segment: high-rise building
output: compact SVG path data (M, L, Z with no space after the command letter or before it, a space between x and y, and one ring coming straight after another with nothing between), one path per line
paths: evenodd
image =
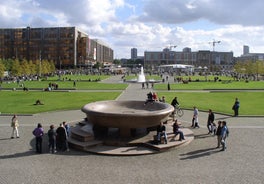
M250 53L249 50L249 46L245 45L243 47L243 55L246 55Z
M92 62L98 62L102 63L107 62L113 62L113 50L107 45L102 43L97 40L90 39L88 35L75 27L62 27L40 28L34 28L28 27L26 28L0 29L0 58L5 59L14 59L23 60L23 59L35 61L36 60L46 60L53 61L57 67L63 67L84 66Z
M137 59L137 48L132 48L131 51L131 59L135 59L133 60Z

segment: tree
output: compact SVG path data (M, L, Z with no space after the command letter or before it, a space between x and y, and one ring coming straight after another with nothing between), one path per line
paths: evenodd
M259 75L263 75L264 73L264 62L262 61L248 61L244 62L239 62L235 64L234 68L237 73L240 74L253 75L257 77L257 80ZM255 77L254 79L256 79Z
M1 79L4 75L5 70L5 66L2 60L0 60L0 77Z
M122 62L118 59L114 59L113 64L120 65L121 63Z
M49 72L51 73L56 71L56 69L55 65L53 61L50 61L49 63L50 67L50 71Z
M35 62L34 64L32 60L31 59L28 63L30 70L30 74L33 75L37 74L37 70Z
M41 76L41 71L42 73L41 68L41 61L40 60L36 60L34 64L35 64L36 74L40 76Z
M42 60L41 65L41 73L44 74L48 74L50 70L50 65L48 61L46 60Z
M16 59L13 63L11 70L11 74L14 76L21 76L22 74L21 69L20 62Z
M28 61L24 59L21 63L20 65L21 67L21 73L26 75L30 75L31 73L31 71Z

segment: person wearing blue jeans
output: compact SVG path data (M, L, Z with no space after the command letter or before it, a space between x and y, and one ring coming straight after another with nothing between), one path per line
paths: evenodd
M164 137L165 141L165 144L167 144L167 136L166 129L165 125L161 122L159 126L158 124L157 131L157 139L159 144L161 141L161 137Z
M226 150L226 139L229 133L229 131L226 124L226 121L222 121L221 137L222 151L224 151Z
M176 119L173 125L173 133L175 134L175 138L179 133L179 141L185 140L183 132L180 130L179 131L180 126L179 128L179 123L177 121Z

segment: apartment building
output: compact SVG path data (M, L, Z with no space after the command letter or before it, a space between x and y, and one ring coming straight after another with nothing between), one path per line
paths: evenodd
M101 62L99 63L112 62L113 60L113 50L107 45L98 40L90 38L88 34L82 31L75 27L59 27L37 28L25 27L27 28L14 28L0 29L0 58L5 59L16 59L23 60L23 59L35 61L36 60L46 60L53 61L58 68L65 67L73 67L84 66L88 65L92 63Z

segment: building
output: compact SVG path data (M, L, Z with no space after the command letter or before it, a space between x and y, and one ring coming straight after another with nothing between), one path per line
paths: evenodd
M191 48L185 47L182 52L176 51L172 51L171 49L167 48L163 49L163 51L145 51L144 56L144 68L148 69L153 70L160 66L161 65L173 65L177 64L188 65L192 65L196 68L202 68L206 69L210 71L231 70L233 66L233 52L219 52L203 50L193 52L192 53Z
M25 28L0 29L0 58L5 59L14 59L23 60L23 59L35 61L36 60L46 60L53 61L58 68L65 67L85 66L93 63L100 62L100 63L111 62L113 61L113 51L110 47L98 40L90 39L88 35L75 27L62 27L40 28L34 28L29 27Z
M264 53L250 53L250 49L249 46L243 46L243 55L240 55L242 56L236 58L236 62L240 62L253 61L253 62L260 61L264 61Z
M136 48L132 48L131 51L131 58L132 60L136 60L138 58L137 53L137 49Z

